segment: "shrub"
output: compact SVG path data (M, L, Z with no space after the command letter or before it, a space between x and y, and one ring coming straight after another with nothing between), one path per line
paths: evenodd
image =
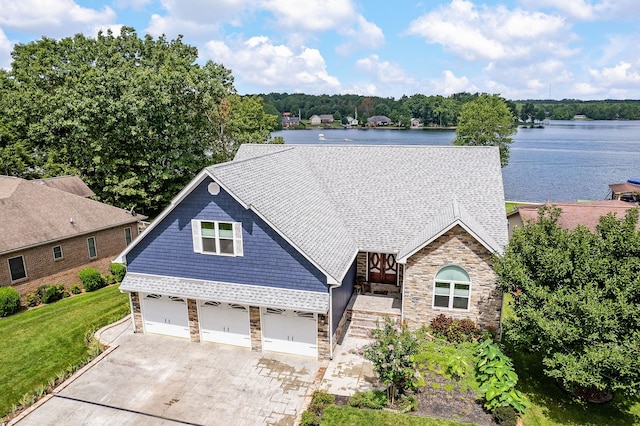
M494 409L492 413L497 423L502 426L516 426L518 417L517 413L513 407L507 406L499 406Z
M321 415L324 410L327 406L335 403L335 398L333 395L329 394L325 391L315 391L313 394L312 399L309 405L308 410L313 412L319 415Z
M301 416L301 420L300 425L303 426L319 426L320 424L320 416L317 414L313 412L309 411L304 411Z
M108 285L114 284L117 282L116 277L112 274L108 273L110 274L107 274L103 275L103 281Z
M477 325L471 319L463 319L459 320L448 317L443 314L440 314L432 320L430 324L434 334L450 342L475 341L480 335L481 331Z
M123 279L126 273L126 268L124 265L117 263L112 263L110 266L110 273L114 275L117 282L122 282Z
M388 405L388 399L386 394L387 393L379 390L372 390L374 391L362 392L357 392L349 398L348 404L353 407L364 408L377 409L381 409Z
M99 271L94 268L85 268L79 271L78 275L81 280L86 291L89 292L94 291L101 288L105 286L106 284L102 276Z
M523 414L529 404L526 398L515 387L519 378L515 372L510 358L504 354L498 345L489 339L483 342L478 346L478 350L476 372L476 377L481 384L479 390L484 396L485 401L484 406L486 409L491 411L502 406L511 407Z
M0 287L0 317L5 317L13 314L17 312L20 308L20 297L18 292L12 287Z
M69 296L68 292L65 288L64 284L60 283L56 285L43 286L39 288L41 296L41 302L47 304L55 302L61 299Z
M77 284L73 284L70 289L71 293L74 294L79 294L81 293L81 289Z

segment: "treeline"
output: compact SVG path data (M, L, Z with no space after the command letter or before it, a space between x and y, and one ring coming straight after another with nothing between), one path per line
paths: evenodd
M289 112L306 120L313 115L332 114L336 120L346 122L347 116L356 117L362 122L375 115L384 115L390 118L392 122L408 127L412 118L418 118L426 126L434 126L443 127L456 126L461 105L477 98L480 94L463 92L448 96L415 94L411 96L404 96L398 99L355 95L317 95L277 93L261 94L268 114L279 114ZM504 100L514 116L521 121L566 120L582 115L587 119L602 120L627 120L640 119L640 100L610 100L584 101L571 99L559 100Z

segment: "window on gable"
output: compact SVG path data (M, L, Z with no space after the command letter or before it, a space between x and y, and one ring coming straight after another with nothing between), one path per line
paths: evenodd
M243 256L242 235L242 231L241 224L236 222L192 220L192 231L194 251L198 253L218 255L239 256Z
M61 245L59 245L53 247L53 254L54 260L58 260L63 258L63 254Z
M132 236L131 229L132 228L128 227L124 229L125 239L126 246L130 244L132 240Z
M469 307L471 284L469 276L465 270L456 266L447 266L439 271L436 275L434 286L433 307L440 308L468 310Z
M97 253L96 246L95 237L91 237L87 239L89 258L93 258L97 257Z
M12 281L16 281L21 279L26 278L26 269L24 264L24 260L22 256L17 256L9 259L8 260L10 273Z

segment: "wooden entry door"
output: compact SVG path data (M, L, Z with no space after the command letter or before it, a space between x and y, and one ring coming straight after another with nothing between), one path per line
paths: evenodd
M395 255L382 253L368 253L369 277L369 282L387 284L397 284L397 265Z

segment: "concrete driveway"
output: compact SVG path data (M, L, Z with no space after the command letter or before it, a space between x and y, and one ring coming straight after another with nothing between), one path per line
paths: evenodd
M125 321L102 333L102 340L112 343L111 352L96 361L25 415L14 419L11 423L19 426L38 425L175 425L184 424L207 425L293 425L303 409L306 396L311 393L322 362L308 358L276 354L259 353L221 345L192 343L167 337L131 333L130 321Z

